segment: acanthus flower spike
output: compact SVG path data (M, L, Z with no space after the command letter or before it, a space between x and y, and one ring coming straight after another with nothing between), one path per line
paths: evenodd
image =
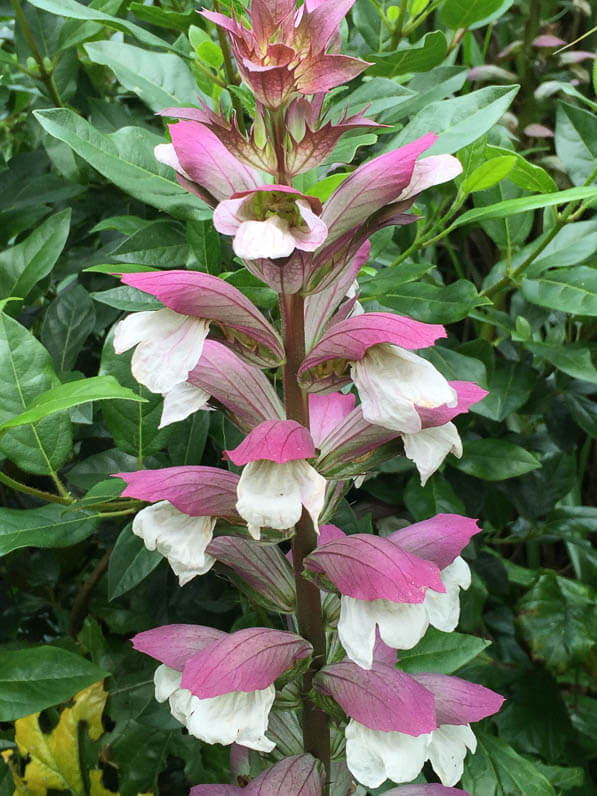
M275 697L274 681L298 661L311 655L311 645L292 633L264 628L250 628L229 634L206 627L190 625L170 625L139 633L133 639L134 648L160 661L162 665L155 672L156 699L161 702L168 700L173 716L184 725L192 735L208 743L230 744L234 742L259 751L270 752L276 745L265 736L270 709Z
M204 273L179 270L171 270L166 272L149 272L122 274L121 281L157 298L180 318L185 316L209 325L215 324L220 327L225 342L243 358L262 367L268 367L279 364L284 358L283 347L278 333L249 299L232 285L217 277ZM176 382L185 381L189 373L200 359L200 349L193 361L185 362L186 374ZM151 334L151 324L147 328L147 333ZM162 310L152 312L153 316ZM156 370L156 361L152 364Z
M198 466L180 466L170 468L114 474L125 481L127 485L122 495L152 502L154 504L139 511L133 521L132 531L142 539L149 550L157 550L166 557L182 586L196 576L205 574L215 564L215 558L205 551L212 538L217 516L224 516L232 520L239 519L235 507L236 490L239 476L222 469Z
M314 443L307 429L292 420L273 420L263 422L253 430L237 448L225 452L229 459L238 466L245 465L238 486L237 512L247 521L249 533L258 540L262 526L279 530L291 529L298 522L304 505L317 531L318 519L324 503L326 480L306 460L315 457Z

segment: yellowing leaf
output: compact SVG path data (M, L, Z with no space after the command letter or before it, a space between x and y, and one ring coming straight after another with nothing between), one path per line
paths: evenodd
M76 796L83 796L85 790L80 768L79 755L78 726L80 722L86 722L89 735L92 740L97 740L103 733L101 718L107 696L103 688L103 682L99 681L75 695L73 705L63 710L57 725L50 734L43 733L39 724L39 712L15 721L15 738L20 754L23 758L30 757L30 761L26 766L21 785L15 777L16 793L30 794L30 796L44 796L49 789L67 790Z

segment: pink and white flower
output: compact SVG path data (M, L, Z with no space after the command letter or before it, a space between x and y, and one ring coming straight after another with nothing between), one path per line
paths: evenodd
M199 785L192 788L189 796L233 796L237 794L244 796L274 796L278 794L282 796L321 796L324 785L324 774L321 762L309 754L288 757L260 774L247 785L242 787L233 785Z
M310 516L314 526L318 531L318 518L324 503L326 480L306 460L315 456L315 448L309 432L295 420L269 420L258 425L236 449L225 451L228 458L238 466L245 465L238 486L237 512L246 520L249 532L255 539L259 539L262 526L279 530L291 529L299 521L304 507Z
M295 634L266 628L250 628L229 634L208 627L193 625L169 625L137 634L133 639L134 648L162 662L155 674L156 699L161 702L168 700L173 716L184 725L192 735L208 743L239 744L259 751L270 752L276 745L266 737L268 717L275 697L274 681L284 672L311 653L311 646Z

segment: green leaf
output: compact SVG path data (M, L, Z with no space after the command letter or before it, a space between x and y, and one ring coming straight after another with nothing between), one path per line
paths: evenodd
M575 201L593 198L597 196L597 188L581 187L564 190L556 193L544 194L537 196L525 196L506 200L484 207L477 208L467 211L460 216L450 225L449 229L454 229L470 223L491 219L504 218L528 211Z
M169 30L177 30L185 34L191 22L196 19L195 13L195 9L182 13L166 8L162 8L154 6L147 6L140 2L129 2L129 9L136 17L159 27L163 27Z
M39 226L23 241L0 253L0 297L18 296L24 299L29 293L52 269L64 247L69 233L71 212L68 208L50 217Z
M588 434L597 439L597 403L593 400L583 395L574 393L568 391L562 396L564 401L576 423Z
M184 231L179 222L165 221L152 221L139 229L115 249L111 251L109 256L121 263L138 264L160 268L170 268L179 266L185 262L187 255L187 246ZM210 222L196 222L200 223L212 223Z
M447 41L445 35L442 31L435 31L426 34L423 38L414 45L402 45L392 53L374 53L366 56L366 60L373 64L367 71L367 76L380 76L390 78L403 73L427 71L442 63L447 53Z
M199 221L195 222L189 221L187 225L187 243L192 255L192 260L187 267L194 268L217 276L222 270L222 259L220 238L211 221Z
M66 143L95 169L121 189L137 199L180 218L191 220L200 220L211 217L211 211L206 204L178 185L172 175L172 170L154 159L153 146L164 141L147 130L139 127L125 127L111 134L102 133L77 114L67 109L34 110L35 116L41 125L49 134Z
M546 271L540 279L524 279L522 285L522 293L529 302L563 312L579 315L597 316L597 271L593 268L586 266L578 266L573 268Z
M541 576L533 588L522 599L519 604L519 622L523 633L532 650L533 657L544 661L549 668L557 672L562 672L577 664L585 664L594 650L597 639L597 595L594 590L582 583L558 576L552 571Z
M110 67L123 87L133 92L150 108L156 112L168 107L197 104L198 87L190 70L180 57L172 53L158 53L121 42L107 40L86 43L85 49L92 62Z
M98 292L94 292L90 294L92 299L101 303L117 309L129 312L141 310L154 310L163 308L163 304L152 296L130 286L124 285L118 287Z
M518 90L517 86L491 86L471 92L467 95L432 103L424 107L396 136L391 138L384 150L389 151L420 137L432 130L438 134L438 138L434 145L427 151L426 155L448 154L456 152L484 135L503 115L514 99Z
M312 185L307 187L304 192L310 196L314 196L318 198L323 202L327 200L338 186L350 175L350 172L335 174L325 177Z
M401 650L399 656L399 668L407 672L412 673L429 671L445 674L452 674L475 658L486 648L491 645L490 641L476 637L455 632L447 633L439 631L431 627L427 631L422 640L413 648L409 650Z
M461 460L452 459L448 460L452 466L461 471L478 478L491 481L499 481L519 476L541 467L540 461L532 454L520 446L504 439L478 439L474 440L465 440L463 444L464 451Z
M159 552L147 550L142 540L133 533L129 523L119 535L111 554L108 570L108 600L113 600L131 590L143 580L159 565L163 558Z
M26 547L57 548L71 546L87 538L93 533L101 519L100 515L55 504L50 504L34 509L18 509L0 508L0 555L5 555L14 550Z
M465 767L461 786L471 793L487 796L512 796L520 794L527 796L555 796L554 788L542 773L528 760L517 753L511 746L501 739L475 729L478 745L477 751L473 756L469 754L465 760Z
M331 165L337 163L351 163L359 147L369 147L376 143L377 139L377 135L370 133L362 133L360 134L345 134L336 146L332 153L328 155L321 165Z
M28 424L35 423L49 415L83 404L98 400L118 399L143 403L147 401L129 389L120 385L112 375L99 376L59 385L41 394L32 402L27 410L0 425L0 432L4 432L8 429Z
M505 155L492 158L479 166L463 181L461 188L464 193L470 193L486 189L494 185L503 179L510 173L516 162L516 157L513 155Z
M85 659L64 649L48 646L38 646L32 648L0 652L0 721L12 721L67 700L79 691L107 676L107 673Z
M407 314L419 321L438 323L452 323L466 318L473 307L489 303L487 299L479 295L473 283L467 280L459 280L447 286L441 286L420 282L393 285L393 271L389 268L379 274L363 287L362 301L376 300L385 306L399 313Z
M447 0L441 7L440 16L441 22L449 28L453 30L460 28L465 28L491 15L500 8L502 4L502 0Z
M34 400L42 393L59 384L50 355L40 342L26 329L10 317L0 313L0 424L8 421L30 407ZM40 474L50 474L63 464L70 452L72 444L71 423L67 413L62 413L42 420L30 426L14 429L5 434L0 443L0 451L25 471Z
M141 42L150 46L168 50L177 51L177 48L143 28L123 18L116 17L84 5L74 0L28 0L31 5L63 18L92 21L129 34Z
M486 145L486 156L493 158L499 156L515 156L515 161L514 165L507 178L526 191L537 192L548 193L557 191L557 184L548 172L541 167L531 163L518 153L502 147Z
M60 292L56 298L50 303L46 312L41 330L41 340L52 356L57 372L61 374L74 368L76 360L87 338L95 328L96 315L94 306L89 294L82 285L75 283Z
M487 389L487 372L484 363L478 359L467 356L441 345L436 345L420 352L422 356L436 366L445 378L449 380L468 380L473 381Z
M562 161L573 183L577 185L582 185L597 166L597 117L592 112L560 101L557 107L555 137L555 144L556 152Z
M518 409L525 404L537 382L537 374L523 362L514 363L501 360L497 360L488 382L489 395L472 407L471 411L495 421L501 422Z
M548 361L558 369L571 376L597 385L597 370L592 362L591 351L585 346L572 344L562 345L551 345L544 343L533 343L525 343L526 348L537 356Z

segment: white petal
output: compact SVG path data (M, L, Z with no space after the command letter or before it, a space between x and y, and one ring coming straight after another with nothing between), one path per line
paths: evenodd
M192 735L208 743L220 743L225 745L236 743L258 751L271 752L276 745L265 736L269 715L275 696L275 687L271 685L265 689L253 692L234 692L207 699L192 697L185 719L185 725Z
M209 321L180 314L168 309L163 309L155 311L140 312L126 318L118 324L115 331L114 346L116 352L121 353L137 344L131 363L132 373L136 380L153 392L165 394L179 383L186 381L188 374L200 359L204 341L207 336L209 328Z
M159 426L160 429L172 423L183 420L196 411L203 409L209 410L211 408L206 405L211 395L200 388L185 381L176 385L164 395L164 401L162 413Z
M296 244L295 239L286 221L275 215L264 221L247 220L241 223L236 232L233 242L233 248L236 255L246 259L270 258L274 259L289 256L294 251Z
M460 458L463 452L461 440L456 427L451 421L441 426L423 429L413 434L403 434L402 437L406 456L414 462L420 474L421 485L424 486L429 478L440 466L448 453L452 453Z
M416 354L391 344L379 344L371 347L361 361L351 362L351 376L358 389L361 400L363 415L367 421L394 430L406 433L414 433L421 430L421 420L414 406L431 408L447 404L454 407L458 401L457 393L431 363Z
M193 181L189 174L183 169L180 163L174 147L172 144L165 143L154 146L154 157L160 162L172 168L190 181Z
M236 506L238 512L247 521L249 533L256 539L260 539L260 528L267 527L279 530L291 528L300 520L303 504L311 515L317 530L317 518L323 506L326 480L302 459L281 464L267 460L259 460L247 464L243 470L237 489L238 500Z
M414 737L398 732L386 732L372 730L351 719L345 730L346 742L346 757L348 768L360 783L370 788L378 787L388 778L397 783L408 782L415 778L422 769L426 757L431 734L425 734Z
M204 552L212 538L216 519L211 517L193 517L179 511L167 501L161 501L141 510L134 519L132 529L135 534L143 539L148 550L158 550L168 561L179 580L181 586L196 576L204 574L213 566L215 559Z
M338 623L338 633L340 641L348 657L364 669L371 669L372 665L375 640L376 619L373 615L370 602L342 595L340 606L340 615Z
M467 753L467 746L473 753L476 749L476 738L469 725L441 725L438 729L432 732L427 755L434 770L444 786L451 787L457 783L462 776L464 759Z
M295 239L296 248L305 251L313 251L319 247L325 240L328 232L326 224L312 210L308 202L302 199L296 199L296 205L305 224L302 228L292 228L292 233Z
M175 691L180 689L182 674L162 663L156 670L154 674L155 694L155 699L160 703L166 701Z
M422 639L429 624L427 613L423 603L417 604L396 603L385 600L374 601L377 622L382 640L389 646L396 649L411 649Z
M248 203L248 196L235 199L222 200L214 210L213 221L214 226L218 232L228 235L235 235L241 223L246 220L243 210L243 206Z
M428 589L425 596L424 605L431 625L444 632L451 632L457 627L460 611L460 588L469 588L471 580L470 570L467 563L461 557L457 557L450 565L441 571L441 578L447 592L441 593Z

